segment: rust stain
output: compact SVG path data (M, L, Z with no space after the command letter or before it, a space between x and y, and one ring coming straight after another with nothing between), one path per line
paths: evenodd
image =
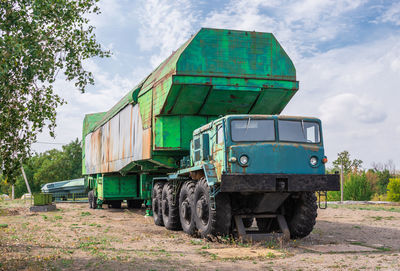
M143 129L142 147L142 152L143 156L142 159L150 159L151 157L151 136L151 127L144 130Z

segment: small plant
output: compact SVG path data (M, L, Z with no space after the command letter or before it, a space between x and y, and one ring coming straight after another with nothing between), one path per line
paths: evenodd
M0 228L7 228L8 226L8 224L0 224Z
M396 202L400 202L400 178L393 178L389 180L389 183L387 187L387 198L389 201Z
M43 219L46 220L49 218L45 215L42 215Z
M210 247L210 245L208 243L206 244L205 245L200 248L202 249L209 249Z
M86 216L90 216L91 214L92 213L85 211L87 212L81 212L81 216L83 217Z

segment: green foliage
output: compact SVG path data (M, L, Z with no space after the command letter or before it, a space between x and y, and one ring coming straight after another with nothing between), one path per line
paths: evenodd
M389 182L391 175L389 171L390 170L385 169L385 170L376 172L378 176L377 187L377 189L379 194L384 194L386 193Z
M340 170L343 164L343 171L346 175L347 174L352 171L356 171L362 167L362 165L363 161L358 159L351 160L349 152L345 150L340 153L338 153L338 158L334 161L333 162L334 170Z
M391 178L389 182L387 188L387 197L389 201L398 202L400 202L400 178Z
M99 10L96 4L99 0L57 0L37 1L15 0L1 0L0 11L0 154L0 170L10 183L14 183L20 171L21 163L30 155L30 146L36 140L37 134L47 127L53 137L56 124L56 108L64 102L62 98L54 93L53 85L60 70L68 81L74 81L76 87L84 93L87 84L93 84L93 75L83 68L82 61L96 56L105 57L111 54L107 51L103 51L93 32L94 27L89 25L88 14L98 14Z
M373 194L372 186L371 185L367 180L366 175L363 173L362 175L354 174L350 174L348 179L344 183L343 191L344 199L347 200L357 200L366 201L370 200Z
M73 179L81 177L81 158L82 154L80 141L77 139L68 144L63 146L61 150L53 149L43 153L37 154L26 160L23 166L32 191L32 193L39 192L42 186L47 183ZM17 176L15 184L15 195L17 199L27 192L26 186L20 170L18 170L19 176ZM11 184L4 180L0 182L0 194L4 193L9 194L11 193Z
M360 175L356 173L351 173L346 175L343 187L343 200L358 200L362 201L371 200L373 193L373 188L371 184L366 177L366 174L364 173ZM340 195L340 191L328 191L327 196L327 201L340 201L341 199Z
M327 201L340 201L341 199L340 191L328 191L327 194Z

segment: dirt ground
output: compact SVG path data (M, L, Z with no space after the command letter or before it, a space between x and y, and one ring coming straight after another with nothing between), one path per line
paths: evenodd
M275 241L250 244L246 244L227 238L217 241L208 241L191 237L181 232L169 231L162 227L155 226L151 217L144 217L144 210L112 209L94 210L88 209L87 204L75 203L58 203L56 211L44 213L32 213L28 211L29 203L18 201L2 201L0 205L0 270L400 270L400 206L366 205L332 205L325 210L319 210L317 223L312 233L302 240L293 240L285 244Z

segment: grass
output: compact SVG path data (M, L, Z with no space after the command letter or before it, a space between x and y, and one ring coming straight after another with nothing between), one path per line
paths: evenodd
M81 212L81 216L83 217L92 215L91 214L91 213L86 211L87 212Z
M329 204L329 207L335 209L342 208L354 210L361 210L376 211L380 211L395 212L400 213L400 206L395 206L375 205L360 205L354 204L356 205L352 205L342 204L344 205L338 204Z

